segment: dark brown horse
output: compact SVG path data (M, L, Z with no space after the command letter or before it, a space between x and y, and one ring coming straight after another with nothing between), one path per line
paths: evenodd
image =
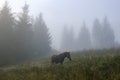
M70 60L71 60L70 52L66 52L62 53L58 55L54 55L51 57L52 63L52 64L56 63L55 64L59 63L63 64L63 62L66 57Z

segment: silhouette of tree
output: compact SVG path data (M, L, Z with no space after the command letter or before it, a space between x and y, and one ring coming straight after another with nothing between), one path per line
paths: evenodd
M102 35L103 37L102 30L102 26L97 18L94 22L93 27L92 33L93 37L93 44L95 49L101 49L102 47Z
M29 14L29 12L28 8L29 8L28 4L25 3L25 4L22 9L22 13L20 13L20 15L18 17L17 23L15 31L16 35L16 53L19 53L18 57L20 58L17 58L21 60L28 59L29 55L33 53L34 52L33 45L33 33L31 21Z
M80 31L78 36L77 43L78 50L90 49L91 47L91 39L89 30L87 28L85 23L83 23L83 25Z
M0 65L4 64L4 65L10 62L9 60L12 60L11 56L8 55L10 55L14 53L13 38L14 37L13 34L14 33L13 29L14 23L14 18L10 8L8 5L8 1L7 3L6 1L2 8L0 12ZM7 55L8 56L10 57L8 59Z
M105 17L103 22L103 26L102 31L103 37L102 38L103 48L110 48L114 47L115 43L115 38L113 29L112 29L110 24L107 18L108 17Z
M43 21L43 17L41 13L36 19L35 21L34 28L35 38L34 36L35 44L35 50L38 55L37 54L38 57L42 56L46 56L51 50L51 39L48 28L47 27L44 20Z

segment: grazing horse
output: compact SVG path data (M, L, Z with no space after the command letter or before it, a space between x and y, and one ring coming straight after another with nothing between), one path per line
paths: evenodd
M52 63L52 64L56 63L55 64L59 63L63 64L63 62L66 57L70 60L71 60L70 52L66 52L62 53L58 55L54 55L51 57Z

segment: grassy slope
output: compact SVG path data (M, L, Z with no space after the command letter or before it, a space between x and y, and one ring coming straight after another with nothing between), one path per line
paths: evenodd
M71 56L73 57L71 62L66 59L64 63L64 65L51 65L49 59L42 60L24 64L13 66L15 67L12 67L0 69L0 80L120 80L120 49L111 49L109 50L93 50L80 52L76 52Z

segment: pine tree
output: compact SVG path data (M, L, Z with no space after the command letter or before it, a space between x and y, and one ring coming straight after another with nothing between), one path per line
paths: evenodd
M13 39L14 35L13 37L14 30L13 32L14 20L14 18L10 8L8 5L8 1L7 3L6 1L0 12L0 61L4 61L3 62L4 65L11 62L9 61L12 60L11 56L9 55L14 54L14 48L13 43L14 37ZM0 65L2 65L2 62L0 62ZM10 58L7 57L8 55L9 57Z
M90 33L88 29L87 30L86 26L84 22L83 25L78 36L77 43L78 50L90 49L91 47L91 42Z
M102 26L97 18L94 22L93 27L92 33L93 37L93 45L95 49L102 49L102 35L103 37L102 30Z
M41 13L36 19L34 26L34 30L35 36L34 38L35 42L35 50L37 54L38 57L44 56L48 55L48 54L51 50L51 39L48 28L47 27L44 20L43 21L43 17Z
M18 60L21 59L19 60L23 59L22 60L26 59L32 54L33 54L34 51L33 46L33 31L31 21L29 14L29 12L28 8L29 8L28 4L25 3L25 4L22 9L22 12L18 17L16 28L15 32L16 34L16 53L20 54L17 56L19 57Z
M103 26L102 31L103 35L102 40L103 38L102 44L103 42L103 48L110 48L114 47L115 43L115 38L113 29L112 29L108 20L107 17L105 17L103 22Z

